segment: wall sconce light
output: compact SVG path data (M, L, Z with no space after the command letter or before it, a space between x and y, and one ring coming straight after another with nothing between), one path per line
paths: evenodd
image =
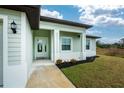
M11 23L11 29L15 35L16 32L17 26L17 25L14 21Z
M76 36L80 38L80 35Z

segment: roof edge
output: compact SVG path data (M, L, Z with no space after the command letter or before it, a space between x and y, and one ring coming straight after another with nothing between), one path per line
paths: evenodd
M87 29L93 27L92 25L84 24L80 23L67 20L60 19L48 17L44 16L40 16L40 21L44 21L49 22L63 24L73 26L86 28Z
M35 29L33 30L38 29L39 29L39 25L40 15L40 5L0 5L0 9L1 8L12 10L23 12L25 12L27 16L29 23L31 27L31 29ZM35 22L34 20L35 17Z
M102 37L91 35L86 35L86 38L94 38L97 39Z

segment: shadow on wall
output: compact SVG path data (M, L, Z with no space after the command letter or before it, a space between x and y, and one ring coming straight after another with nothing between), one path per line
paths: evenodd
M75 60L68 62L64 62L60 63L60 62L56 64L58 68L61 68L59 69L64 68L74 66L79 64L83 64L93 62L95 59L96 58L100 56L94 56L92 57L87 57L86 60L77 61Z

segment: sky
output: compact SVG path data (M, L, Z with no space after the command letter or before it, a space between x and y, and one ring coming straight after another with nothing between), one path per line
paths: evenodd
M102 37L100 40L101 42L108 43L113 43L117 42L122 38L124 37L124 6L118 5L113 5L115 6L109 5L94 6L92 5L59 5L43 5L41 8L41 14L42 16L46 16L55 18L68 20L85 24L89 24L94 26L86 31L86 33L90 35L94 35Z

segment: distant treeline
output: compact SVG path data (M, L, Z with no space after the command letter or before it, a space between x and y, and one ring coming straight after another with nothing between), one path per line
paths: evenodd
M118 42L111 44L106 44L99 41L96 42L97 47L104 48L119 48L124 49L124 38L122 39Z

